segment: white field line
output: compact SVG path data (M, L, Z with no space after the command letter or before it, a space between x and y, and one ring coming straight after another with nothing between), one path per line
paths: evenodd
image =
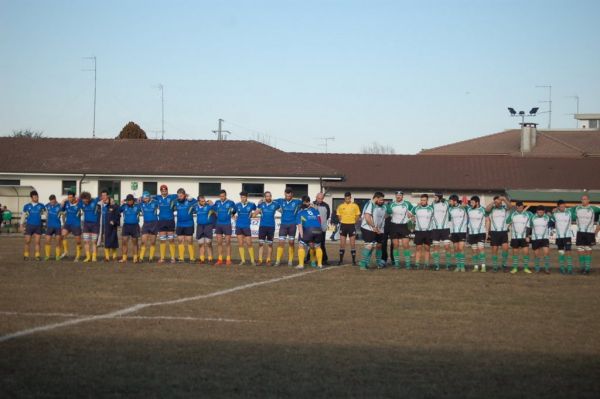
M93 321L118 318L138 311L145 308L157 306L170 305L211 298L225 295L239 291L264 285L272 284L283 281L308 275L314 273L338 268L340 267L335 266L322 269L317 269L257 282L245 284L227 289L216 291L210 293L176 299L167 301L148 303L142 303L108 313L97 315L84 316L56 323L49 324L31 328L0 336L0 343L13 339L41 332L47 331Z
M256 320L207 317L177 316L169 316L159 315L157 316L123 316L112 318L115 319L138 320L163 320L186 321L197 321L243 323L251 323L256 322ZM0 311L0 315L24 317L54 317L73 318L92 317L95 315L89 315L69 313L59 313L51 312L47 313L39 312L26 312L4 311Z

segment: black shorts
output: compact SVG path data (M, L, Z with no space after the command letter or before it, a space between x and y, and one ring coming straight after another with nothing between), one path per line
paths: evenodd
M275 230L275 226L259 226L258 235L258 236L259 241L262 241L270 243L273 242Z
M450 238L450 240L454 243L462 242L466 241L466 232L462 232L464 233L451 233Z
M47 227L45 233L45 235L50 236L60 236L61 234L61 228L53 227Z
M343 222L340 226L340 238L341 236L348 237L352 237L356 235L356 228L355 224L343 224Z
M511 239L510 243L510 247L515 249L522 248L527 248L528 246L527 240L525 238L522 238L518 239Z
M211 224L208 224L204 225L197 225L196 230L196 239L199 240L204 239L208 241L212 240L214 226Z
M498 247L508 243L508 231L490 231L490 238L491 246L496 247Z
M410 232L410 231L407 224L402 224L390 223L390 232L389 234L391 239L400 239L409 238Z
M571 241L571 237L566 237L564 238L557 238L556 240L556 244L559 250L571 251L572 242Z
M176 228L176 232L175 232L177 236L193 236L194 234L194 226L177 226Z
M595 235L594 233L584 232L580 232L578 231L576 235L576 245L579 246L593 246L596 244L595 239Z
M450 233L450 229L433 229L430 234L432 242L440 242L449 241Z
M175 221L173 220L159 220L158 223L158 231L161 232L174 232L175 230Z
M236 227L236 235L241 236L247 237L251 237L252 236L251 232L251 228L249 227L240 228Z
M281 224L279 230L278 238L281 240L288 238L294 239L296 234L297 226L296 224Z
M322 242L323 231L319 228L308 228L303 230L303 235L300 239L300 240L303 244L307 245L311 243L317 244L321 244Z
M26 225L24 235L28 236L35 235L40 235L42 234L42 230L41 225Z
M417 231L417 229L414 233L415 235L413 240L415 245L431 245L432 241L432 236L431 231Z
M155 221L151 222L144 222L143 226L142 227L142 234L145 235L157 235L159 230L158 227L158 221Z
M140 235L140 226L137 224L124 224L122 228L121 235L123 237L127 237L138 238Z
M72 234L74 236L81 236L82 232L81 225L67 225L67 224L63 226L63 231L65 231Z
M215 228L215 233L216 235L220 235L231 236L232 234L232 228L231 224L217 224Z
M544 247L549 247L549 239L536 239L538 240L532 240L531 242L533 251Z
M99 223L93 222L84 222L83 227L83 233L92 234L99 234Z
M480 243L485 243L485 233L480 233L478 234L469 234L468 237L468 244L471 245L476 245Z
M365 229L366 228L361 228L361 232L363 241L366 243L376 243L381 244L383 241L383 234L378 234L373 231Z

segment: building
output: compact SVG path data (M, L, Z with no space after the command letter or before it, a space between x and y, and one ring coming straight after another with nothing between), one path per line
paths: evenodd
M575 119L577 120L577 124L578 128L585 129L600 129L600 113L589 113L587 114L575 114Z

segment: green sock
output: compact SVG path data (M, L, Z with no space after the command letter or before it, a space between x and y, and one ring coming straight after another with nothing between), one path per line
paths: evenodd
M540 268L540 258L539 256L535 256L535 258L534 262L535 266L534 267L536 272L539 272Z
M484 265L486 261L486 256L485 252L481 252L479 255L479 260L482 265Z
M494 270L497 270L498 262L498 256L496 255L492 255L492 265Z
M580 254L579 257L579 265L581 270L584 270L585 268L586 256L584 254Z
M559 253L558 260L560 269L562 270L564 269L565 261L565 255Z
M444 253L445 257L445 261L446 269L449 269L453 261L454 254L451 252L447 252L447 251Z
M382 250L380 249L376 249L375 254L376 252L376 258L377 262L381 261L382 257Z
M393 251L394 265L397 266L400 264L399 251L398 249L394 249Z
M572 257L571 255L567 255L566 257L567 263L567 272L570 273L571 273L573 268L572 261Z
M472 262L472 264L475 265L477 264L478 258L478 254L474 254L471 256Z
M592 258L591 254L587 254L589 255L586 255L586 271L588 271L588 273L591 269L591 258Z
M465 254L461 252L457 254L457 258L458 258L457 262L461 269L464 269L465 267Z
M519 256L517 255L513 255L512 258L512 267L516 269L518 268L519 260Z
M440 256L438 252L434 252L432 255L433 259L433 263L436 268L440 268L439 267Z
M524 269L528 269L529 267L529 259L530 259L528 255L524 255L523 258L523 267Z
M550 261L549 256L545 255L547 256L544 256L544 267L546 271L549 271L550 267Z
M408 268L410 268L411 264L411 255L410 250L404 250L403 253L405 263L405 267Z
M362 251L362 255L361 264L366 267L367 266L368 266L370 262L371 252L373 250L365 248Z
M507 267L508 263L508 258L509 254L508 251L502 251L501 255L502 257L502 266L503 268Z

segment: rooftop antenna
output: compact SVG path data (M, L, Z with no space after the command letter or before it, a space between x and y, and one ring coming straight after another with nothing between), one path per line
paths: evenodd
M213 130L212 132L217 135L217 140L220 141L225 140L225 134L231 134L231 132L227 130L223 130L222 127L222 123L225 121L222 119L218 119L218 128L217 130Z
M94 73L94 82L93 103L93 127L92 134L94 139L95 137L96 113L96 97L97 77L96 56L91 56L89 57L83 57L83 59L88 59L93 61L93 68L89 69L84 69L81 71L93 71Z
M544 101L538 101L541 103L547 103L549 108L548 111L544 111L539 113L548 113L548 129L551 129L552 111L552 86L550 85L537 85L534 87L539 88L548 89L548 100Z
M336 138L332 136L330 137L322 137L316 138L322 140L323 140L324 144L323 144L325 148L325 153L328 153L328 142L330 141L334 141L335 139Z
M579 97L576 93L575 95L567 96L564 98L570 98L575 99L576 103L576 114L579 114ZM575 121L576 127L578 126L578 122L577 119ZM572 115L571 113L570 115Z
M158 88L161 92L161 140L164 140L164 132L165 134L164 125L164 87L162 83L158 83Z

